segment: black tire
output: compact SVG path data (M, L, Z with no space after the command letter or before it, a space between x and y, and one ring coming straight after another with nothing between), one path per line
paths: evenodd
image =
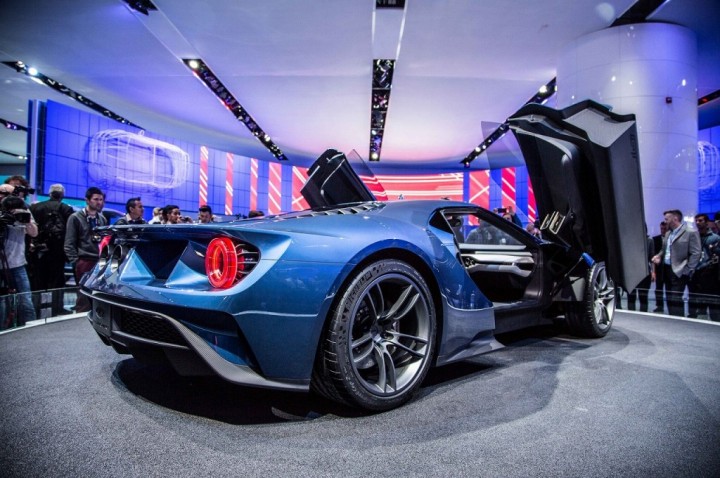
M614 282L608 276L604 263L597 263L588 270L583 301L575 304L568 304L566 315L571 333L578 336L592 338L600 338L605 336L611 328L615 312L616 292Z
M436 336L436 315L430 292L422 276L411 265L395 260L380 260L357 272L342 293L336 307L331 314L320 348L312 382L313 390L333 400L373 411L382 411L394 408L410 400L423 381L432 362Z

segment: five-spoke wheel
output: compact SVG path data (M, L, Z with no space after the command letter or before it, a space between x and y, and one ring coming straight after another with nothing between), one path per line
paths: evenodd
M570 327L575 334L586 337L593 337L597 338L605 336L611 328L615 310L616 293L614 282L608 276L604 263L597 263L588 271L583 302L568 307L567 316Z
M435 309L427 286L421 275L406 263L393 260L381 260L365 268L354 276L338 302L326 332L313 380L313 388L331 398L372 410L386 410L397 406L410 399L422 381L431 363L434 350L436 326Z

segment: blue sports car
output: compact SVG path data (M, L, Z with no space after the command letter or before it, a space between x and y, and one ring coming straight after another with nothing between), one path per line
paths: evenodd
M309 210L223 224L115 226L102 229L101 261L82 282L82 290L93 302L88 318L104 343L141 361L170 363L179 374L213 374L240 385L315 392L336 401L370 410L387 410L406 402L420 386L430 367L461 360L501 348L495 334L564 319L575 334L587 337L604 337L613 323L616 284L631 291L646 274L644 214L634 115L617 115L590 100L560 111L537 105L526 106L508 120L524 154L542 220L542 240L495 214L472 204L439 200L377 202L341 153L329 149L311 166L303 194L313 208Z

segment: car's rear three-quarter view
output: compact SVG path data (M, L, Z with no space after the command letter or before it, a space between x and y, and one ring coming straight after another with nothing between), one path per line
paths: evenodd
M82 283L82 292L92 300L91 323L105 344L142 362L169 364L182 375L216 375L239 385L299 391L314 391L334 401L376 412L391 409L411 400L431 367L459 361L501 348L496 334L566 319L572 334L600 338L610 331L614 314L616 285L631 290L644 276L641 250L646 246L634 117L616 115L596 103L586 102L558 111L535 104L524 108L507 120L523 151L537 201L543 239L537 238L494 213L473 204L442 200L377 202L342 153L328 149L311 168L303 193L311 206L309 210L219 224L113 226L102 229L101 261ZM639 207L623 208L623 201L631 201Z

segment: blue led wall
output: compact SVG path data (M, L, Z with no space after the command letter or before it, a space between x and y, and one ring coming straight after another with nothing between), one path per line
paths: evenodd
M720 147L720 126L715 127L702 130L698 133L698 193L699 198L698 203L698 212L708 213L711 220L716 212L720 214Z
M82 200L88 186L99 186L106 194L107 206L122 210L127 199L140 196L146 206L146 216L151 214L152 206L177 205L185 212L196 211L201 202L209 204L217 214L223 214L226 203L226 177L227 153L130 127L92 113L86 113L59 103L47 101L45 120L45 154L37 162L39 192L46 192L51 184L60 183L66 187L66 198ZM232 214L247 214L250 194L250 158L233 154ZM207 154L206 171L201 175L201 156ZM199 194L201 182L206 193L206 201L202 201ZM260 183L259 195L266 195L267 184Z

